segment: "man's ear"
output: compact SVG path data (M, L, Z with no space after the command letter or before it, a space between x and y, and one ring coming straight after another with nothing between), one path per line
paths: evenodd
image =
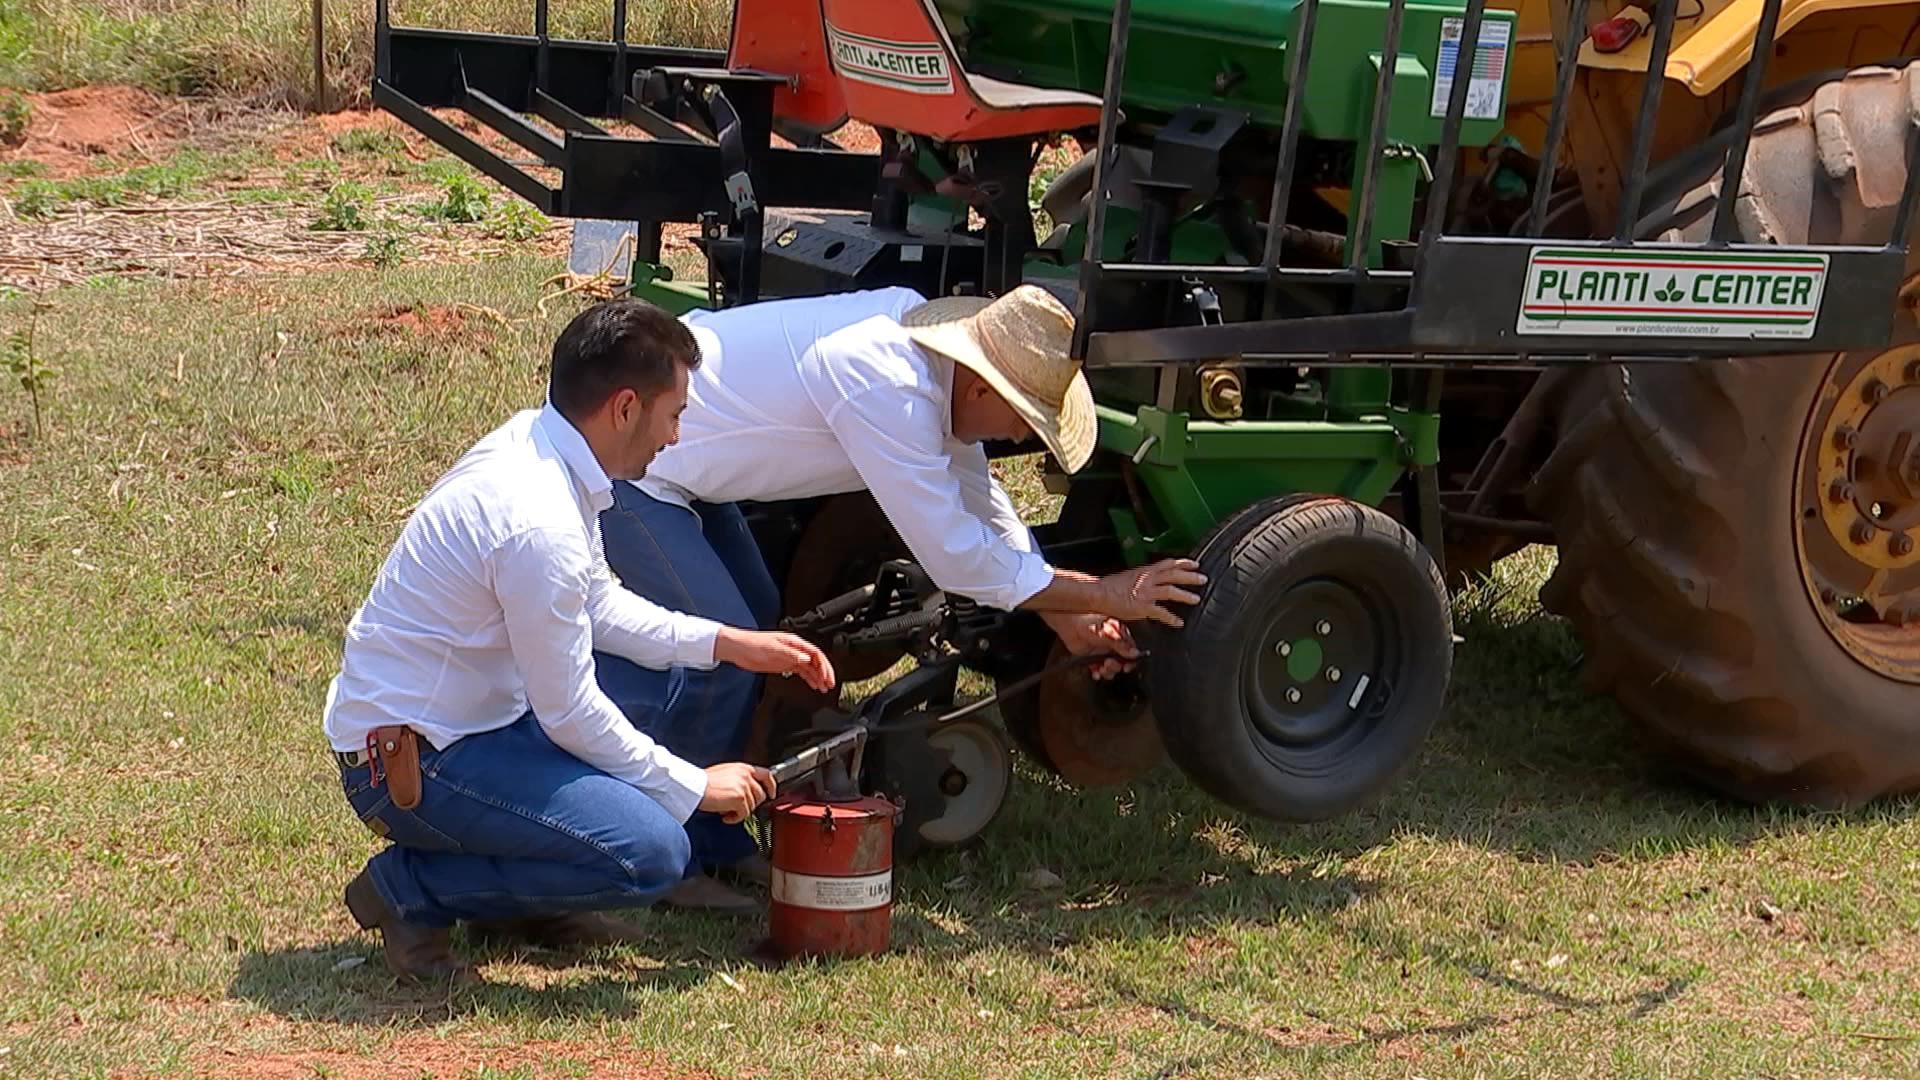
M624 429L638 422L640 416L644 411L644 403L637 393L630 387L623 387L614 391L608 401L608 416L617 428Z

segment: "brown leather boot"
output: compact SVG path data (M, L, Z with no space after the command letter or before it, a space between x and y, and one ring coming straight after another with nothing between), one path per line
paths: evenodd
M362 929L379 930L382 936L384 959L389 970L400 979L421 982L451 981L460 985L478 983L478 976L470 966L456 959L450 950L450 930L405 922L392 909L378 891L365 867L345 888L344 901L352 917Z
M650 936L638 925L601 912L576 912L549 916L503 920L476 920L468 923L469 932L476 940L522 942L548 948L585 947L645 942Z

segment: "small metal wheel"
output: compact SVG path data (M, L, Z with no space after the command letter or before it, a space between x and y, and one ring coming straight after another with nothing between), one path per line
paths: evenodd
M1002 733L990 723L961 718L935 729L927 737L936 759L945 759L934 780L945 802L936 816L919 820L915 831L922 841L932 847L954 847L982 834L1002 809L1011 786L1013 761L1011 750ZM907 815L911 825L915 816L910 806Z
M879 733L866 752L862 779L863 789L903 803L904 809L895 830L895 860L901 861L925 847L945 848L961 845L979 836L997 816L1012 785L1012 750L998 727L968 717L932 729L915 723L930 719L925 712L913 712L899 719L899 727Z

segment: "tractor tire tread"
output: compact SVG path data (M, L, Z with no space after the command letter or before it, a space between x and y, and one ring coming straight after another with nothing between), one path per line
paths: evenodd
M1886 714L1885 702L1906 691L1844 656L1837 645L1819 658L1793 654L1771 605L1755 582L1803 594L1797 569L1785 576L1770 529L1786 530L1751 487L1760 467L1750 455L1793 456L1805 417L1809 371L1826 372L1825 360L1782 357L1764 361L1717 359L1687 365L1600 365L1575 378L1557 419L1561 435L1525 494L1530 506L1554 525L1561 559L1540 593L1543 607L1567 618L1586 646L1583 683L1612 695L1658 749L1671 752L1692 777L1738 799L1844 806L1911 789L1920 778L1920 724ZM1735 210L1741 240L1751 243L1882 243L1905 176L1904 146L1885 132L1920 119L1920 61L1898 69L1860 68L1814 88L1802 103L1770 113L1755 129ZM1718 161L1679 202L1671 231L1699 241L1712 221ZM1899 80L1900 102L1888 101L1889 80Z

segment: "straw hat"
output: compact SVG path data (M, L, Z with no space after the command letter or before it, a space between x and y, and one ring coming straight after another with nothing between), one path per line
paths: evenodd
M1080 365L1069 356L1075 320L1066 307L1047 290L1025 283L996 299L962 296L936 298L906 311L900 321L914 342L965 366L987 382L1033 429L1068 472L1078 471L1090 458L1097 438L1093 399Z

